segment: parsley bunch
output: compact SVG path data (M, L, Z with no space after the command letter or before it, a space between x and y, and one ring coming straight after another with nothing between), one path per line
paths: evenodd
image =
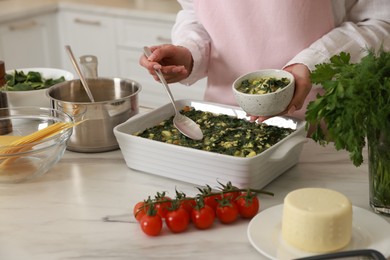
M323 145L332 140L337 150L347 150L354 165L359 166L363 162L362 149L364 148L366 140L373 131L387 131L389 139L390 137L390 53L382 50L376 52L372 50L368 50L368 54L358 63L350 63L350 54L343 52L331 58L329 63L317 64L311 75L311 82L322 85L325 91L324 95L318 97L308 105L306 115L307 126L312 124L317 126L312 136L312 139ZM320 125L321 120L325 122L327 126L327 133L326 135Z

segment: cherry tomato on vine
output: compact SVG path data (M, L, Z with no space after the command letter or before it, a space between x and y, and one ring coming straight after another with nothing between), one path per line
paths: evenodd
M193 209L194 208L196 204L195 200L191 199L185 199L180 202L180 207L184 209L190 214Z
M133 209L133 214L137 221L139 222L142 217L146 214L148 210L148 206L147 205L152 202L151 198L149 196L148 199L140 202L136 203ZM145 205L146 203L146 207Z
M223 193L222 197L223 195L223 197L228 199L232 201L235 201L241 194L241 192L225 192L227 193Z
M260 203L256 195L256 193L246 192L241 195L241 196L237 198L236 202L240 216L244 218L253 218L258 212L260 207Z
M168 211L168 208L171 207L171 198L165 195L165 192L159 193L158 191L157 194L155 197L155 202L158 202L154 204L157 211L157 214L161 216L164 219Z
M189 214L185 209L178 207L178 208L170 210L167 213L165 219L166 224L170 231L174 232L175 233L179 233L185 231L188 227L190 222L190 218Z
M204 188L203 189L198 187L198 189L203 197L204 199L204 203L209 206L214 210L216 209L218 204L218 200L221 199L221 195L219 194L215 194L209 185L208 185ZM214 194L214 195L210 195L213 194Z
M155 236L159 235L162 229L163 224L161 216L157 215L156 212L157 214L155 207L151 205L148 210L146 214L140 219L140 224L142 231L146 234L150 236Z
M216 210L216 215L220 222L226 224L232 223L232 222L236 221L239 215L238 208L235 202L231 201L227 198L222 198L219 202L219 203Z
M186 197L186 194L177 190L176 191L176 200L180 201L180 207L183 208L190 214L193 208L196 204L195 199L189 198Z
M148 208L144 206L146 202L142 201L137 203L136 204L133 209L133 214L137 221L139 222L141 218L145 215L146 215L147 209Z
M210 206L206 205L203 198L202 197L197 200L197 202L196 206L192 209L191 214L191 220L197 229L206 229L210 228L213 224L215 219L215 212Z
M226 185L219 183L222 187L222 196L231 200L231 201L235 201L241 194L241 193L237 187L232 185L233 184L229 181Z
M204 203L210 207L214 210L216 210L216 209L218 205L218 200L222 198L221 197L220 195L211 195L213 196L208 196L204 198Z

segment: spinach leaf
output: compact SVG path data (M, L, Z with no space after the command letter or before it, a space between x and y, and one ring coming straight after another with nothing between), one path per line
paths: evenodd
M27 74L22 71L15 70L13 74L6 74L5 78L6 80L6 85L0 88L1 90L10 91L21 91L34 90L45 89L51 86L64 81L66 79L62 76L56 79L48 78L50 79L44 79L40 72L33 71L29 71Z

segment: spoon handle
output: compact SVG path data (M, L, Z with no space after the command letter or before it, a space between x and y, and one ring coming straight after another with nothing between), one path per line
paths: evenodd
M78 75L91 102L95 102L95 101L87 83L82 73L80 68L77 63L70 46L68 45L65 46L65 47L73 65Z
M161 70L159 69L155 69L155 71L158 77L165 88L166 92L167 92L170 99L173 105L174 109L177 115L179 112L176 106L174 99L167 82L166 81L162 74ZM152 53L150 49L146 46L144 46L143 50L146 57L148 58Z

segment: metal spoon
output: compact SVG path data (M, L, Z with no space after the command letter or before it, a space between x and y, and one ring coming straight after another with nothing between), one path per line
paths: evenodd
M79 77L86 92L91 102L95 102L95 101L89 87L87 82L84 77L78 64L69 45L66 45L65 47L73 65Z
M160 70L161 69L155 69L155 71L157 75L169 96L175 111L175 115L173 119L173 123L178 130L183 134L188 137L194 140L199 140L203 139L203 134L198 124L196 124L193 120L188 117L181 114L180 113L176 106L174 99L167 83ZM147 47L145 45L144 49L144 53L146 57L148 57L152 54L151 50Z

